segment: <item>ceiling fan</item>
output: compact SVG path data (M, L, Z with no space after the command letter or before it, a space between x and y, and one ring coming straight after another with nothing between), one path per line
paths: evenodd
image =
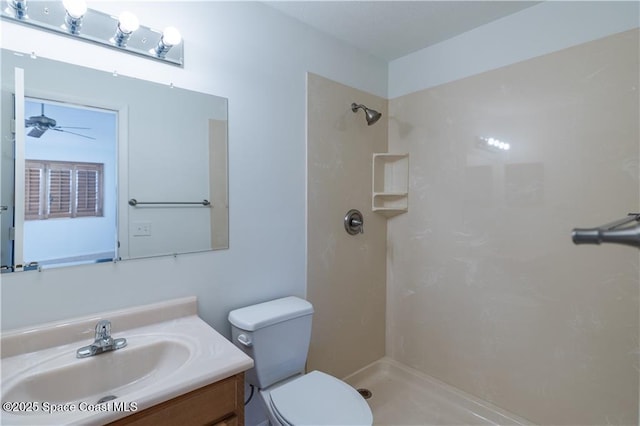
M41 116L32 116L25 120L25 128L32 128L27 135L35 138L39 138L48 130L63 132L94 140L96 139L93 137L70 131L64 129L90 129L86 127L76 127L58 126L56 120L46 116L44 112L44 103L41 104Z

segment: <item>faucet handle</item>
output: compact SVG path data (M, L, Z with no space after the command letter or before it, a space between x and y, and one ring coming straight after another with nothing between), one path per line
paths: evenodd
M101 320L96 324L95 331L95 339L97 340L106 339L110 338L111 334L111 322L107 320Z

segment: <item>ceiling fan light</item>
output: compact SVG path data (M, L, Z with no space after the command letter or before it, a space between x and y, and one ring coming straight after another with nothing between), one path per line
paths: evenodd
M35 138L39 138L45 134L46 132L50 130L58 132L62 132L89 139L95 140L95 138L81 133L77 133L75 129L81 129L88 130L91 128L85 127L78 127L60 126L55 119L52 118L45 115L45 103L41 103L41 114L39 115L32 116L25 120L25 127L31 129L26 135ZM67 129L74 129L72 131Z

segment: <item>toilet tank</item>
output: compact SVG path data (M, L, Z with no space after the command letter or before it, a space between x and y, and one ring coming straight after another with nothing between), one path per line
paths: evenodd
M232 327L232 342L254 360L254 367L246 372L246 381L251 384L262 389L287 378L304 372L305 365L310 341L313 307L307 300L291 296L238 309L230 312L228 318Z

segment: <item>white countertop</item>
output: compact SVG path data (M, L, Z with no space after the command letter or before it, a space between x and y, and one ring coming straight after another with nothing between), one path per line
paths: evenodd
M152 305L99 314L72 320L2 333L2 398L3 408L0 419L1 425L104 424L244 371L253 366L254 361L196 315L196 298L184 298ZM59 391L54 390L58 401L8 401L6 396L18 399L25 379L51 369L78 368L78 363L87 362L87 366L100 366L103 374L114 358L106 358L113 355L132 357L144 356L146 348L156 342L176 342L182 350L179 364L155 375L151 373L134 383L128 383L120 389L114 389L112 393L119 397L109 403L97 404L96 395L66 401L66 394L73 395L82 392L75 389L66 390L62 384ZM95 324L100 318L112 321L112 336L127 338L127 346L119 350L81 359L76 359L76 350L93 342ZM89 372L82 380L96 380ZM60 410L63 412L47 413L53 410ZM103 357L95 364L97 357Z

